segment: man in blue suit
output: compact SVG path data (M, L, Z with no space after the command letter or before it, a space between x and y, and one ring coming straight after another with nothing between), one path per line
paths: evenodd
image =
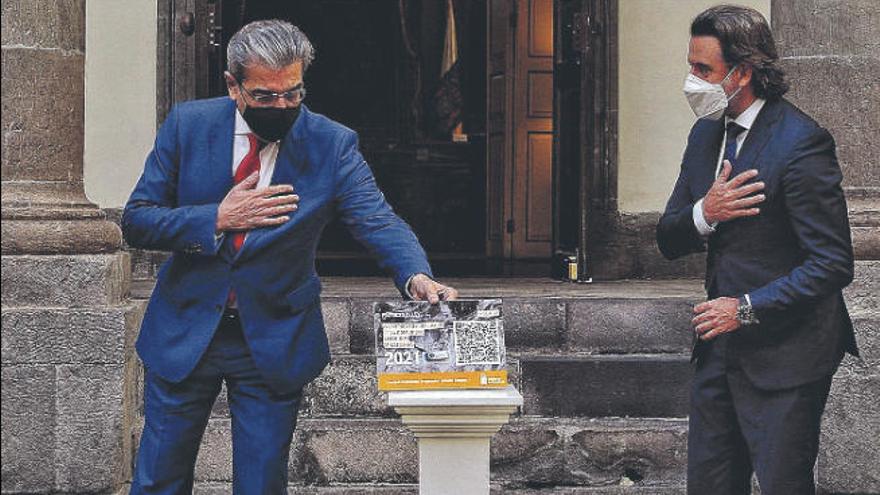
M136 345L145 366L145 423L132 484L131 493L191 493L196 455L215 399L225 381L232 422L234 493L285 493L288 455L303 387L320 374L330 357L320 304L320 284L314 264L320 233L337 216L391 275L402 294L432 303L457 297L456 290L433 281L425 253L408 225L395 215L381 193L361 153L355 132L305 108L303 76L313 58L313 48L303 32L283 21L259 21L243 27L228 43L228 97L177 104L167 116L123 215L123 231L130 246L174 252L160 271Z
M834 373L845 352L857 353L852 327L841 291L853 278L853 257L847 213L833 139L827 131L782 97L788 87L777 65L778 58L770 29L761 13L744 7L718 6L699 14L691 24L688 60L691 70L685 84L685 95L699 119L691 130L677 182L657 228L657 244L668 259L707 249L706 287L709 300L694 307L695 345L693 355L696 364L690 404L688 451L688 492L692 494L750 494L750 476L755 472L763 494L815 494L813 471L818 449L820 421Z

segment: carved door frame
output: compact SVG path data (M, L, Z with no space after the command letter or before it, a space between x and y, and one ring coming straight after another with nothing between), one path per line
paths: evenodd
M215 95L226 86L221 77L213 77L225 64L225 43L222 38L223 4L220 0L158 0L157 51L157 126L163 121L173 105L178 102Z
M578 255L578 280L583 281L591 279L595 259L592 254L617 212L617 203L618 53L618 0L555 0L556 31L554 121L555 148L554 157L554 252Z

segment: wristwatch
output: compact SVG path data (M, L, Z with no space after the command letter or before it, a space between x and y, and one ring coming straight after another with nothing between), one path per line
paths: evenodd
M739 303L737 309L736 316L737 320L742 326L758 324L759 322L752 307L749 295L746 294L738 298Z

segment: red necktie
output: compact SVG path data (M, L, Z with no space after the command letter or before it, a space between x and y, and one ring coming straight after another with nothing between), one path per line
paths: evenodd
M260 152L265 144L257 138L254 133L247 134L250 146L249 150L239 165L234 175L234 183L238 184L255 172L260 170ZM232 234L233 249L236 253L240 250L245 240L247 231L237 231Z
M251 133L247 134L250 146L248 152L240 163L234 174L234 183L238 184L253 173L260 170L260 151L264 147L265 143L257 139L256 134ZM241 248L245 240L247 233L246 231L234 231L231 240L234 252L237 253ZM229 293L227 300L227 307L235 303L236 297L234 290Z

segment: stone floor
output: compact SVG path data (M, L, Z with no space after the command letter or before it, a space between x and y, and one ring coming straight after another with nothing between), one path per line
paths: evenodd
M589 283L573 283L554 280L547 278L451 278L439 280L444 284L451 285L460 291L460 297L477 298L495 297L540 298L609 298L680 297L695 296L702 293L702 280L638 280L608 281ZM386 297L398 294L389 279L377 278L327 277L322 279L324 287L324 296L345 296L352 297L378 296Z
M462 298L489 298L493 297L534 298L597 299L604 298L623 299L703 297L704 293L701 280L694 279L605 281L590 283L574 283L559 281L548 278L476 278L440 278L439 281L458 289ZM321 277L324 297L374 298L379 299L399 296L390 278L374 277ZM133 296L137 298L147 298L154 284L154 280L139 280L134 282L132 289Z

